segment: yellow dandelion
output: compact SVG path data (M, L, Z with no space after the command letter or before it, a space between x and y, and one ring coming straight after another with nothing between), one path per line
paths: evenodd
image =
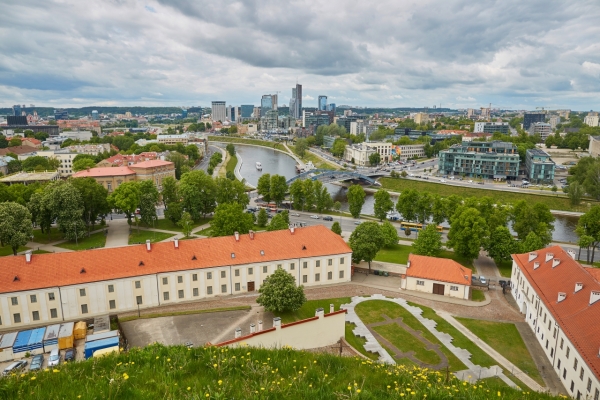
M351 386L347 386L349 387L346 389L351 390L352 389Z
M190 391L191 389L191 387L187 387L187 390Z
M210 395L211 394L207 393L206 392L205 397L209 398L207 397L210 397Z
M498 394L498 397L501 397L501 393L499 390L497 394Z
M57 369L53 369L54 374L55 373L58 373L60 371Z
M218 383L220 385L222 385L222 380L219 380Z
M35 380L36 378L34 375L32 378L31 376L31 380Z
M218 365L217 364L213 364L213 366L215 369Z
M359 393L361 392L361 389L357 389L356 392Z

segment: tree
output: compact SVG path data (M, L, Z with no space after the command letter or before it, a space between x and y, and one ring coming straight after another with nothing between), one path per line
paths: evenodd
M48 159L44 157L40 156L32 156L22 161L22 167L24 171L45 170L51 170L50 165Z
M398 198L396 206L396 210L400 213L405 221L415 221L417 218L417 210L416 206L419 201L419 194L416 190L412 189L406 189L401 192Z
M581 203L581 199L584 193L583 187L579 184L580 183L575 181L568 186L566 190L567 190L567 194L570 200L572 205L578 205Z
M264 201L266 202L270 202L271 198L271 178L270 174L267 173L260 176L257 183L257 193L262 196Z
M416 208L417 220L419 223L424 224L429 220L432 215L432 208L433 198L431 194L427 192L425 192L420 195L416 204Z
M258 213L257 220L256 222L259 227L264 227L266 226L268 221L268 217L267 213L265 209L261 208L259 212Z
M9 142L9 147L21 146L22 144L22 143L21 139L17 137L13 137Z
M472 260L478 257L480 249L485 240L488 235L488 230L486 222L481 216L481 214L477 209L468 207L463 207L451 218L447 246L453 248L457 255Z
M499 226L491 231L489 239L484 247L490 257L497 263L510 260L511 258L511 254L517 250L516 246L516 242L509 230L506 226Z
M73 168L72 166L73 171L77 172L79 171L86 170L89 168L93 168L96 166L96 162L93 160L88 158L84 158L73 162Z
M314 181L315 201L316 208L318 213L322 213L323 211L331 209L333 205L333 201L329 193L327 188L319 181Z
M333 205L333 209L338 213L339 213L342 205L340 201L336 201Z
M442 248L441 234L437 230L436 224L430 224L420 231L416 240L414 241L412 246L414 250L415 254L435 257L439 254Z
M182 176L179 186L179 193L182 199L182 204L185 210L191 214L193 221L198 221L199 219L214 211L216 206L216 198L217 188L213 179L203 171L199 170L194 170Z
M49 235L53 220L52 211L50 207L50 199L51 193L48 191L44 192L40 190L32 195L29 202L26 204L32 216L32 222L36 224L41 228L41 232Z
M32 227L31 214L27 208L14 202L0 203L0 245L5 246L10 246L16 256L19 247L25 245L30 239L32 235Z
M293 181L289 188L290 195L294 209L299 210L303 210L305 203L304 181L299 179Z
M297 311L307 301L303 290L303 286L296 286L296 279L289 273L282 268L278 268L273 274L266 278L259 290L259 296L256 301L268 311L277 313L289 311Z
M380 227L381 232L384 240L383 246L388 248L398 244L399 238L398 233L395 227L389 221L385 221Z
M249 204L250 200L246 192L245 186L242 182L235 180L235 181L225 178L215 178L216 190L216 200L217 204L232 203L237 203L244 207L245 207Z
M184 212L181 217L181 218L177 223L177 225L181 227L185 237L189 237L191 234L193 225L193 221L191 216L189 212Z
M342 230L340 225L337 221L333 223L331 230L335 233L339 235L343 234L342 233Z
M133 138L125 136L117 136L113 138L112 144L122 151L126 151L130 149L134 142Z
M113 207L122 211L126 214L129 224L132 224L131 215L133 214L140 203L141 195L139 184L135 180L130 182L125 182L118 186L109 197L108 201Z
M439 225L443 223L446 219L446 208L444 199L437 195L434 195L433 198L431 211L432 213L432 220L435 225Z
M306 178L303 182L303 187L305 207L308 212L315 206L316 200L316 196L315 185L314 181Z
M394 209L394 204L388 191L383 189L379 189L374 195L374 213L375 217L381 221L385 219L388 212Z
M369 156L369 161L370 165L374 166L379 165L379 164L381 161L381 157L379 153L376 152L370 155Z
M371 262L382 247L385 241L379 225L375 222L364 222L357 226L350 236L348 243L353 252L352 257L353 261L357 263L363 260L369 263L369 275L371 270Z
M234 156L236 153L235 147L232 143L228 143L226 146L226 151L231 155L229 156Z
M183 176L184 168L185 165L186 167L187 162L184 156L180 153L172 150L166 158L166 160L174 163L175 171L175 177L178 181ZM220 156L220 153L216 153L214 154L219 154Z
M308 151L309 145L307 140L302 138L303 139L297 139L295 147L295 151L299 156L303 158L305 155L307 149Z
M83 206L83 217L88 226L94 226L97 219L100 215L104 215L110 212L110 208L108 202L108 193L107 189L93 178L86 177L84 178L75 178L70 180L71 184L77 189L81 197Z
M400 174L400 175L402 178L406 178L408 175L408 174L404 169Z
M285 177L281 175L272 175L270 179L270 186L269 190L270 194L270 199L275 202L278 207L284 199L288 189L287 183Z
M583 236L587 236L593 239L587 247L592 247L591 262L592 264L594 262L595 250L600 244L600 205L595 205L587 212L580 217L577 228L576 227L576 232L581 239Z
M267 227L267 231L271 231L282 230L288 229L289 225L289 223L285 221L285 218L281 215L283 214L276 214L271 220L271 221Z
M157 219L156 206L158 205L159 197L159 193L152 180L144 180L139 182L140 194L141 192L139 205L140 213L140 218L142 222L148 226L152 226L153 221Z
M336 139L333 144L331 151L332 155L336 156L337 157L342 157L344 154L346 147L347 143L346 140L342 139Z
M7 170L8 174L12 174L22 170L22 166L21 161L15 158L14 160L8 162L7 166Z
M181 203L179 202L171 202L173 203L168 203L166 204L167 206L164 212L165 218L169 219L173 224L176 224L182 219L183 215L183 208Z
M84 208L82 198L77 188L69 182L57 181L45 187L45 189L51 195L43 198L49 201L49 207L52 211L52 216L56 221L59 230L63 233L63 237L68 240L75 240L84 236L86 232L83 216Z
M541 249L545 247L543 241L535 232L531 231L527 235L525 239L521 241L520 246L520 252L525 253L530 252Z
M253 228L253 218L251 214L245 212L243 207L241 205L234 203L225 203L217 206L211 224L211 232L212 236L225 236L232 235L236 232L241 233L247 233Z
M354 218L359 218L365 199L366 193L360 185L353 185L349 187L347 196L349 205L349 209L351 214Z
M168 204L179 202L180 198L178 192L178 184L175 178L168 176L163 179L162 184L162 190L161 194L163 203L168 207Z
M556 194L558 190L557 186L554 184L551 189L552 192Z
M524 240L530 232L534 232L539 236L550 236L554 228L553 224L554 218L547 205L540 203L532 204L522 200L515 203L512 210L511 220L513 221L513 230L517 233L519 240Z

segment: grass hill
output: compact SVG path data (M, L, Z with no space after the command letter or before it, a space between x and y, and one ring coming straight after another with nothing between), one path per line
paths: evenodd
M61 365L54 369L0 378L0 398L5 399L252 399L428 399L462 398L467 399L524 399L553 399L549 395L513 390L493 379L474 385L459 381L441 372L413 367L381 365L361 358L344 358L331 355L297 351L291 349L271 350L251 348L232 349L212 347L199 348L169 347L155 344L142 349L134 349L126 353Z

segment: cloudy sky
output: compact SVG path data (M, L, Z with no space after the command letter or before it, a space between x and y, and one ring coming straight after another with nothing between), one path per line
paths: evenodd
M260 103L260 95L280 91L279 104L287 103L296 80L304 86L304 106L315 106L317 96L323 94L337 104L395 107L405 106L480 107L491 102L493 107L533 109L537 106L581 110L600 109L600 0L385 0L371 1L339 0L243 0L147 0L0 0L0 107L18 103L42 106L136 105L208 106L211 100L224 100L233 105Z

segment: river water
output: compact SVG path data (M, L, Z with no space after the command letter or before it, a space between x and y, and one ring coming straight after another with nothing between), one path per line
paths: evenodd
M281 152L263 147L253 146L248 146L236 144L236 151L242 160L242 165L240 171L241 175L251 184L255 187L261 174L265 173L282 175L289 179L296 175L295 167L296 161L290 156ZM578 238L574 231L578 221L578 217L554 215L556 219L554 224L553 241L577 243ZM342 210L348 211L347 195L346 197L347 189L339 185L325 184L329 191L334 201L340 201L342 205ZM363 214L373 214L374 200L372 194L367 194L362 211ZM262 163L262 171L257 171L255 166L257 161ZM393 198L395 203L397 198Z

